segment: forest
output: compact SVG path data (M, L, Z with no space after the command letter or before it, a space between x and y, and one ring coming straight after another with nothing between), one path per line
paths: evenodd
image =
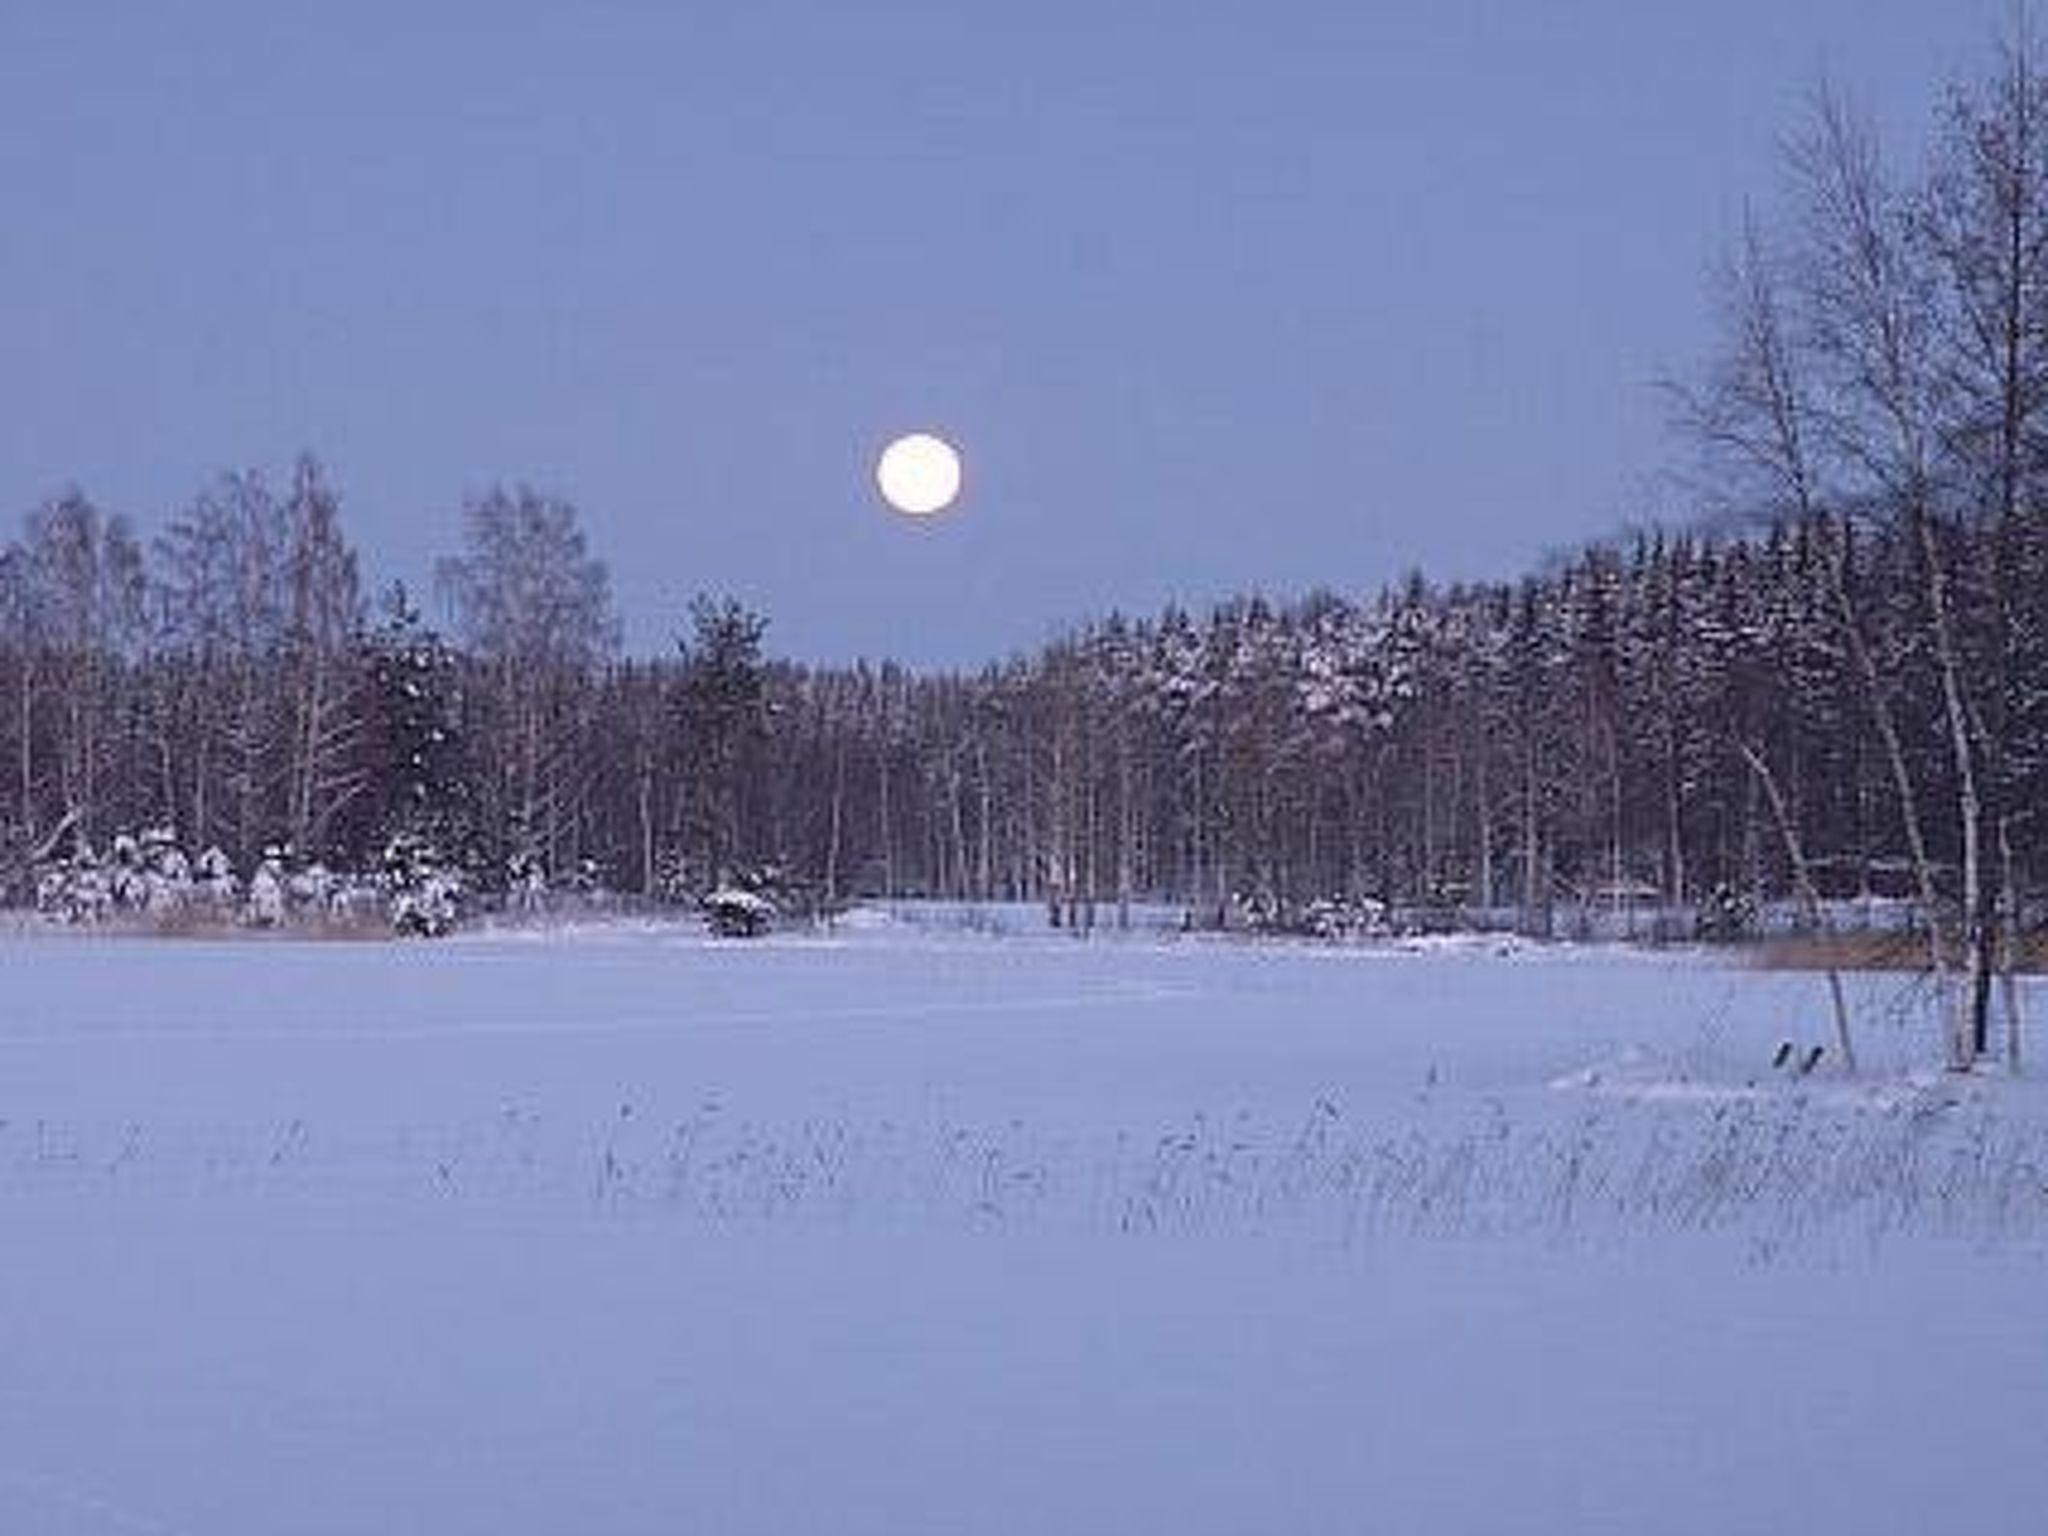
M1739 929L1774 903L1820 922L1836 898L1893 898L1919 914L1933 963L1984 991L2048 878L2048 448L2048 90L2024 38L1946 96L1915 168L1894 172L1870 127L1832 91L1817 90L1770 202L1749 216L1714 289L1720 348L1668 391L1689 516L1578 550L1518 580L1443 587L1418 576L1376 595L1242 596L1205 610L1094 618L1043 649L963 672L807 665L771 652L768 617L713 596L679 616L672 655L623 656L605 572L568 501L515 485L471 498L427 600L367 581L321 463L222 474L152 533L72 490L31 511L0 557L0 810L9 898L73 911L81 870L112 905L166 860L228 892L266 879L273 909L329 888L304 872L417 885L429 870L466 903L540 904L593 896L682 902L734 883L811 910L874 894L1044 901L1076 928L1118 921L1136 901L1177 903L1192 925L1322 931L1363 923L1498 924L1549 934L1588 910L1643 907L1686 933Z

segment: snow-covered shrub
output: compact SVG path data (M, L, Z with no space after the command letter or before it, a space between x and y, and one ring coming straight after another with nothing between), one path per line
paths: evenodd
M78 924L98 922L107 915L112 905L112 896L104 866L89 845L80 839L69 857L48 862L39 869L36 884L37 905L39 912L68 923Z
M243 920L252 926L270 928L280 926L286 917L287 892L282 850L273 845L266 848L249 882Z
M1302 909L1297 930L1304 935L1331 940L1358 939L1384 939L1396 935L1387 903L1371 897L1352 898L1323 898L1310 902Z
M147 875L142 848L137 838L122 832L112 839L106 875L110 904L115 910L128 911L140 910L146 906L148 892Z
M462 887L459 875L437 870L418 885L393 892L388 910L393 930L401 935L423 937L441 937L452 931L458 916L458 905Z
M215 844L202 852L195 864L195 895L217 914L224 917L234 912L239 902L241 884L227 855Z
M175 833L171 828L158 826L145 829L139 839L143 886L142 908L154 919L165 919L189 904L193 894L192 864L177 844Z
M387 920L392 885L384 872L360 873L334 870L319 861L289 872L285 880L287 923L317 927L330 926L373 928Z
M1758 916L1754 902L1745 894L1729 883L1724 882L1716 885L1703 902L1695 919L1695 936L1703 942L1727 943L1739 941L1754 936L1758 928Z
M538 855L529 850L522 849L513 853L506 862L506 900L508 909L515 912L537 912L544 909L547 886L546 876Z
M134 915L159 924L189 906L193 896L191 867L169 828L151 826L138 834L118 833L111 839L104 859L80 838L69 855L43 861L34 871L33 898L38 911L69 923L95 922L110 916Z
M60 862L45 862L36 866L33 877L34 910L45 916L60 916L64 867Z
M451 931L457 920L465 883L459 868L443 860L434 846L423 838L398 833L387 845L382 859L387 914L395 932L407 936L440 937Z
M1381 939L1395 936L1398 931L1388 904L1374 897L1320 897L1301 904L1284 901L1269 891L1233 896L1227 925L1255 934L1315 938L1329 940Z
M705 896L702 903L707 922L713 932L722 937L755 937L767 932L774 924L776 909L772 902L755 892L734 886L721 886Z
M287 902L292 911L322 917L333 914L337 880L324 864L316 861L290 874L285 883Z
M1270 890L1260 890L1234 892L1230 898L1225 926L1256 933L1275 933L1288 931L1279 900Z

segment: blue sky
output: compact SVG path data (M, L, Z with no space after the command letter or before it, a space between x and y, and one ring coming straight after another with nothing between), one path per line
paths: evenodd
M1912 150L1946 79L1985 64L2000 0L1364 4L522 4L11 3L0 12L0 518L73 483L152 528L217 470L319 452L340 481L348 526L373 572L420 582L456 541L465 493L517 480L576 501L638 651L665 647L694 591L730 592L770 614L774 648L800 657L968 664L1038 642L1072 619L1254 589L1371 589L1415 566L1444 579L1518 574L1545 553L1673 508L1657 474L1673 458L1652 380L1689 366L1708 344L1704 274L1750 196L1769 196L1777 142L1823 68ZM956 514L922 527L878 510L867 464L893 431L939 429L966 451L971 490Z

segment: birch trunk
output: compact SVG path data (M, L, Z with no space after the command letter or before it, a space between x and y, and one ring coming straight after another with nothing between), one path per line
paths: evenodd
M1793 873L1797 892L1812 926L1824 944L1831 935L1831 927L1813 881L1793 817L1773 771L1759 751L1744 741L1737 748L1764 792ZM1840 975L1830 954L1824 968L1830 995L1837 1047L1846 1073L1854 1075L1857 1069L1848 1011Z

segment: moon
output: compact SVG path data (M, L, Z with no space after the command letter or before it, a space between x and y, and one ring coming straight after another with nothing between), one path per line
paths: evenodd
M919 432L897 437L884 448L877 461L874 473L877 486L886 503L898 512L915 517L933 516L953 504L962 490L962 463L958 451L941 437Z

